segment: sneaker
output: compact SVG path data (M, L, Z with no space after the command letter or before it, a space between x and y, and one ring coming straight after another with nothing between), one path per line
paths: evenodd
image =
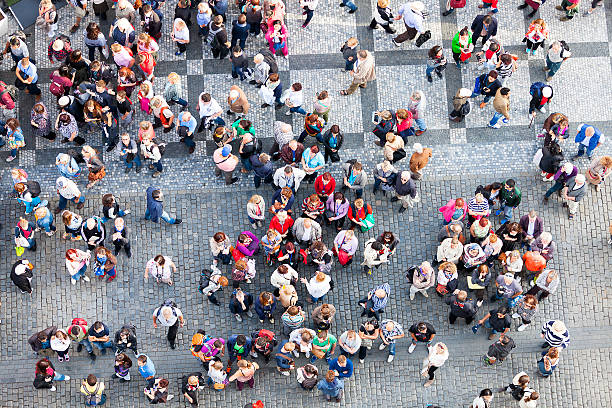
M291 111L288 111L284 114L288 116L292 115L292 112Z
M299 352L297 350L293 350L292 352L295 357L298 358L299 358Z
M169 396L168 394L167 400L170 400L174 398L174 395L170 394Z
M483 300L478 300L476 304L478 306L476 307L481 307L483 303Z
M238 322L242 322L243 321L242 317L238 314L235 314L235 317Z
M409 353L413 353L414 349L415 351L416 346L417 345L413 343L413 344L410 345L408 351Z
M527 325L523 324L521 325L516 329L520 332L524 331L526 329Z
M254 358L257 358L258 356L257 352L251 351L250 355Z
M379 350L385 350L383 349L387 346L386 345L385 343L381 343L379 346Z
M254 317L253 316L252 310L251 312L250 310L246 312L247 316L250 318Z
M274 324L275 320L273 317L270 317L269 320L270 323L273 324Z
M362 364L364 364L365 359L364 361L364 359L359 359L359 363Z
M394 359L394 355L389 355L387 359L388 364L389 363L393 361Z
M83 280L86 282L89 282L90 280L90 278L86 276L83 276Z
M608 239L607 243L611 245L612 245L612 238Z
M430 83L434 82L433 81L433 77L432 79L431 75L428 75L427 77L427 81Z
M83 345L82 344L78 344L76 350L77 353L82 351L83 347Z
M97 357L96 356L92 351L90 354L89 352L89 358L93 361L91 362L95 362Z
M281 374L285 376L289 376L290 374L290 373L286 371L282 371Z
M512 318L516 319L520 317L521 316L517 313L513 313L512 316Z
M260 324L263 324L264 322L265 321L261 319L259 320Z
M56 391L56 387L55 386L51 386L53 387L49 388L50 391Z
M64 360L64 358L63 358L59 356L58 355L58 360L59 362L63 362Z
M174 225L178 225L182 223L182 219L176 218L174 224Z
M65 357L65 361L68 362L70 361L70 359L69 355L66 355Z
M415 296L412 292L410 295L410 299L411 301L414 300Z
M392 43L397 47L400 47L401 44L396 42L395 39L392 39Z
M161 174L161 172L157 171L153 173L152 176L154 178L156 178L160 176Z
M71 283L72 285L76 285L76 280L75 279L71 279Z
M15 156L9 156L8 158L7 156L6 162L11 162L17 157Z

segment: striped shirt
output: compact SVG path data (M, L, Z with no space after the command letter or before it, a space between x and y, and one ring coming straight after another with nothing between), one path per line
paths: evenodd
M373 303L372 310L377 311L383 309L387 304L390 291L390 286L387 282L373 289L369 292L369 296L370 296ZM374 294L379 289L383 289L386 294L383 298L380 298Z
M475 197L474 197L468 201L468 209L474 212L480 213L483 212L487 212L489 209L489 204L487 200L485 198L482 203L477 202Z
M567 348L570 342L569 332L566 330L564 334L558 335L554 333L552 327L555 321L551 320L546 323L542 326L541 334L543 335L546 342L552 347L556 347Z
M380 323L380 327L383 335L385 339L389 342L394 342L397 340L391 340L389 339L390 337L399 336L403 335L404 333L403 329L401 325L394 321L389 319L385 319ZM387 330L386 325L390 322L394 324L394 328L390 331Z
M513 68L513 64L511 63L507 65L504 64L504 63L500 63L502 64L495 70L497 71L500 78L507 78L511 76L513 72L512 73Z

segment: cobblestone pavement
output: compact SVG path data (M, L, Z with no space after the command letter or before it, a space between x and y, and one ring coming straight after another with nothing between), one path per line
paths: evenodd
M565 211L554 197L546 206L540 199L546 188L530 160L541 142L533 136L544 117L539 115L534 129L527 129L528 88L533 81L542 80L543 54L526 58L520 43L528 23L512 2L500 3L498 38L512 52L520 55L519 70L509 81L512 92L512 121L497 131L485 127L493 108L476 109L463 124L448 123L450 100L460 86L471 87L477 71L472 63L460 73L450 62L443 79L430 84L424 78L426 51L407 44L397 49L383 31L367 29L376 1L359 0L357 14L348 14L331 1L321 2L309 30L301 30L302 17L296 1L286 5L291 50L288 60L278 58L283 83L303 82L308 106L318 90L327 89L333 97L331 120L347 133L341 159L361 158L369 174L382 155L372 143L370 116L374 109L404 107L412 90L423 89L428 100L426 119L429 129L418 141L433 148L434 155L418 188L423 201L401 215L396 206L367 189L365 200L373 205L377 226L359 237L360 245L385 230L398 231L402 242L390 265L377 270L370 278L363 275L358 262L346 269L334 268L332 274L337 286L327 300L339 309L333 333L337 335L361 322L356 301L377 283L390 282L393 291L385 315L407 326L422 319L435 325L439 339L449 346L451 358L437 374L433 387L425 389L418 372L424 350L407 354L408 342L400 341L396 360L388 365L385 352L373 351L346 384L346 397L340 405L355 407L379 406L420 408L434 402L445 408L468 407L481 388L503 386L520 370L528 371L542 397L540 407L612 407L609 374L612 331L609 290L611 248L606 244L612 195L607 184L597 194L592 188L575 220L568 221ZM207 237L222 229L233 239L249 226L245 212L246 200L255 191L250 177L243 176L238 184L228 189L214 178L211 157L213 143L200 135L196 152L186 160L186 149L175 134L164 136L170 143L164 159L165 171L160 179L153 181L147 173L125 175L116 155L104 153L108 176L88 193L84 215L100 214L100 194L113 191L133 213L125 218L133 233L134 257L119 256L118 278L110 284L94 281L71 286L62 255L70 245L58 237L38 236L39 250L25 255L35 266L34 297L22 296L9 280L9 271L16 258L12 243L12 226L24 209L6 195L0 198L2 269L6 272L0 282L0 383L5 384L0 396L0 407L25 407L78 406L83 403L78 390L80 379L92 372L105 380L110 407L136 407L149 405L142 393L144 383L134 369L131 384L111 382L112 358L108 355L91 364L85 353L72 352L71 363L55 363L57 370L73 377L68 383L58 383L56 393L32 389L34 358L26 340L34 331L53 325L66 326L74 316L107 322L113 332L127 321L136 325L141 350L154 360L159 374L171 380L171 392L177 396L179 377L200 368L188 351L191 336L199 327L223 337L233 333L249 333L260 326L255 318L238 324L227 310L228 290L220 296L222 307L211 306L197 290L199 271L211 263ZM523 192L523 201L514 219L536 208L560 248L551 265L561 272L562 283L558 293L543 302L533 324L518 334L515 321L511 334L519 346L500 367L484 368L480 359L490 343L483 334L475 335L462 323L449 328L446 306L436 297L409 301L404 273L410 265L433 258L440 217L435 209L452 197L471 197L476 186L514 176ZM560 23L552 1L539 11L550 25L552 39L567 39L574 55L551 81L556 93L550 109L569 114L572 127L587 120L612 135L610 100L610 43L612 11L599 9L590 17L578 16L568 23ZM163 78L172 70L182 75L183 91L193 108L204 89L222 103L230 85L228 61L213 61L209 51L194 34L186 56L176 57L168 35L164 35L156 77ZM281 377L270 364L257 373L255 390L201 391L202 406L239 407L260 398L270 407L327 406L321 395L300 390L293 377ZM25 168L41 185L53 208L58 203L52 189L57 173L53 163L56 153L65 151L67 146L36 139L28 133L15 165ZM351 35L357 35L363 48L375 52L378 81L348 97L335 96L349 83L338 48ZM536 376L540 325L551 317L565 320L573 338L569 349L562 354L560 366L551 378L542 379ZM446 1L426 2L432 39L424 48L442 42L447 51L457 29L469 24L478 11L476 1L449 17L440 17ZM186 317L186 326L179 330L177 350L169 350L163 329L152 329L151 311L168 297L175 298ZM156 184L166 191L166 209L184 220L181 226L158 225L143 221L145 187ZM261 108L255 87L242 85L254 108L249 115L268 149L273 119L290 120L300 132L302 117L287 118L282 111ZM143 281L144 263L159 252L172 257L179 268L173 287ZM46 57L47 39L41 31L30 31L28 41L38 60L44 103L56 114L47 79L52 69ZM253 294L269 287L270 270L258 259L258 275L249 289ZM26 124L33 101L21 95L18 102L18 117ZM66 32L74 20L71 9L60 10L60 32ZM9 165L0 160L3 191L11 191ZM12 83L11 59L0 62L0 79ZM265 45L262 37L248 42L246 52L249 57ZM496 396L493 407L516 407L510 398ZM166 27L175 3L163 5ZM573 141L562 142L568 157L576 150ZM266 185L257 192L269 201L273 191ZM182 395L166 405L180 407L187 405ZM298 201L314 188L307 184L298 192ZM99 147L100 135L89 135L88 142ZM71 36L76 47L82 46L81 34ZM238 10L231 4L227 18L234 19ZM329 245L334 238L330 231L325 231L324 239ZM275 325L263 326L280 332L280 314ZM161 92L165 80L155 81L155 90ZM597 153L612 153L608 142ZM340 180L337 164L328 169ZM0 159L8 157L6 146L0 150ZM394 0L390 6L396 11L401 3ZM307 295L303 287L297 288L301 298ZM485 303L478 317L490 309ZM575 162L583 171L587 162ZM299 273L310 277L310 270Z

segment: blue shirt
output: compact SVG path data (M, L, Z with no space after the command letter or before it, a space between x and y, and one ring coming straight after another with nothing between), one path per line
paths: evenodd
M338 377L341 378L348 378L352 376L353 372L353 364L351 360L347 358L346 361L346 365L345 367L341 367L338 363L338 358L335 358L329 362L329 370L335 370L339 373Z
M179 123L179 127L184 126L188 128L188 132L192 134L195 132L197 125L197 121L192 115L190 120L188 121L184 121L183 119L183 115L180 115Z
M154 364L151 359L147 357L147 361L145 365L143 366L138 365L138 370L141 375L145 378L152 376L153 376L157 373L156 372Z
M22 60L18 63L18 67L21 72L22 77L26 76L26 74L28 78L32 78L32 83L36 83L38 79L37 69L35 65L34 64L30 62L26 69L24 68L22 64Z
M314 168L325 165L325 161L323 156L320 152L316 153L314 157L311 158L310 155L311 148L308 148L303 152L302 157L307 167L311 169Z

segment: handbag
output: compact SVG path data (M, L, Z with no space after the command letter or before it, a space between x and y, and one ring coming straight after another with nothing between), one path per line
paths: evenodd
M454 9L458 9L463 8L466 6L466 0L450 0L449 3L450 7Z
M365 232L369 230L375 225L375 221L373 215L371 214L367 214L365 218L362 221L362 222L367 225L361 227L362 232Z
M518 297L508 299L508 307L511 308L515 307L519 301L523 298L523 295L516 296Z
M318 358L321 359L325 357L326 352L322 350L316 349L313 348L311 351L312 354Z
M445 295L449 293L447 287L443 285L439 284L436 287L436 292L440 294Z
M225 388L225 384L221 383L214 383L213 388L216 390L223 390Z
M342 249L341 248L338 252L338 257L340 264L344 266L345 265L352 259L352 256Z
M265 86L262 86L259 90L259 95L264 102L265 103L269 105L272 105L274 101L274 91L269 88Z
M430 30L428 30L421 34L420 34L415 43L416 47L420 47L426 42L431 39L431 34Z
M472 290L476 290L485 289L485 287L472 282L472 280L471 276L468 276L467 279L468 288Z

